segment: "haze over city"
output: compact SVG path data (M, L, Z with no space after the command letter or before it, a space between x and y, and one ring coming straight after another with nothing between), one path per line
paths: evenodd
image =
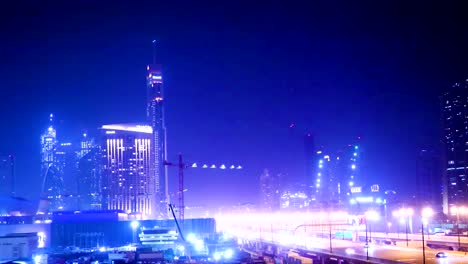
M350 263L442 263L466 263L468 247L468 33L468 18L461 2L435 3L424 1L336 1L165 1L61 1L19 1L0 7L0 119L3 125L0 134L0 263L147 263L208 264L231 263L265 264Z

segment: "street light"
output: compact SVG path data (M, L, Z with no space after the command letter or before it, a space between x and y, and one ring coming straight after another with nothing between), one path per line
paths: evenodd
M464 215L468 213L468 208L462 206L462 207L453 206L451 209L451 211L452 215L456 215L457 221L456 226L457 224L457 229L458 245L458 249L459 251L461 247L460 238L459 220L459 216L460 214Z
M388 238L388 234L390 229L392 225L392 223L391 222L387 222L387 236Z
M377 211L371 210L365 212L365 225L366 241L365 245L366 249L366 259L369 260L369 240L372 241L372 236L370 222L369 224L369 228L370 238L368 238L368 220L372 221L376 221L379 219L379 215Z
M378 221L380 217L377 211L374 210L370 210L365 213L366 219L366 223L367 225L367 220L372 221ZM370 239L368 240L372 241L372 231L370 223L369 224L369 229Z
M425 249L424 232L424 225L427 225L428 227L428 219L433 216L434 212L433 212L432 208L423 208L421 212L422 219L421 224L422 243L423 255L423 263L425 264ZM429 227L427 228L429 229ZM428 231L429 234L429 230Z
M132 230L132 239L134 244L136 244L136 230L139 226L139 222L135 220L130 223Z
M393 211L393 216L397 217L401 217L399 218L404 221L405 225L406 240L407 248L409 245L408 232L408 228L409 222L414 213L413 209L411 208L400 208L399 210L395 211Z

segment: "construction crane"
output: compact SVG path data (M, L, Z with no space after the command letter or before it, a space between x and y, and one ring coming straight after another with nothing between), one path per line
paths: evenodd
M179 152L178 159L178 163L168 162L170 161L164 161L165 166L178 166L178 176L179 180L178 187L178 203L179 217L179 221L183 222L184 218L185 203L184 198L184 169L191 168L199 168L196 162L189 166L183 162L182 154ZM210 165L204 164L200 167L203 169L223 169L221 170L228 169L243 169L242 165L236 165L238 166L232 165L228 167L224 164L217 166L214 164ZM172 205L170 205L172 211Z

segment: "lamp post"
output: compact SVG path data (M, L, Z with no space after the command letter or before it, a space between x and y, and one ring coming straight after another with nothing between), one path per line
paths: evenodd
M421 224L422 243L423 261L424 264L426 263L425 260L425 248L424 231L424 227L425 225L428 226L428 219L433 216L434 213L432 209L430 208L423 208L421 212L422 219Z
M369 246L368 242L371 241L372 241L372 237L370 221L368 224L368 220L371 221L376 221L380 219L378 212L374 210L370 210L365 212L365 218L366 236L366 259L369 260L368 250ZM368 240L368 227L369 229L369 236L370 238ZM369 228L368 226L369 224Z
M460 214L464 214L468 213L468 208L455 206L451 208L451 211L452 215L456 215L457 222L456 223L457 228L458 246L458 250L460 250L461 246L460 237L459 220L459 216Z
M413 215L414 213L413 209L409 208L401 208L397 211L393 211L393 216L398 217L400 217L400 219L404 220L405 225L406 243L407 247L409 246L408 231L408 227L410 219Z
M133 244L136 244L136 230L139 226L139 222L134 220L130 223L132 230L132 236Z

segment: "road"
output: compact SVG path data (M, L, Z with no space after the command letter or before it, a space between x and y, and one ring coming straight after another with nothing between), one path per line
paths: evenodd
M391 260L406 263L415 263L419 264L423 263L422 249L392 246L388 245L378 245L370 244L368 251L369 257ZM367 253L363 243L359 243L345 240L332 240L332 251L336 254L346 256L357 256L360 258L365 258ZM464 263L468 263L468 255L461 252L457 252L443 251L448 254L448 258L439 259L435 257L435 254L441 250L426 249L426 264L435 263L448 263L452 264ZM328 239L315 239L315 241L311 241L302 246L298 245L297 248L305 249L313 251L314 249L318 249L322 251L329 252L330 248Z

